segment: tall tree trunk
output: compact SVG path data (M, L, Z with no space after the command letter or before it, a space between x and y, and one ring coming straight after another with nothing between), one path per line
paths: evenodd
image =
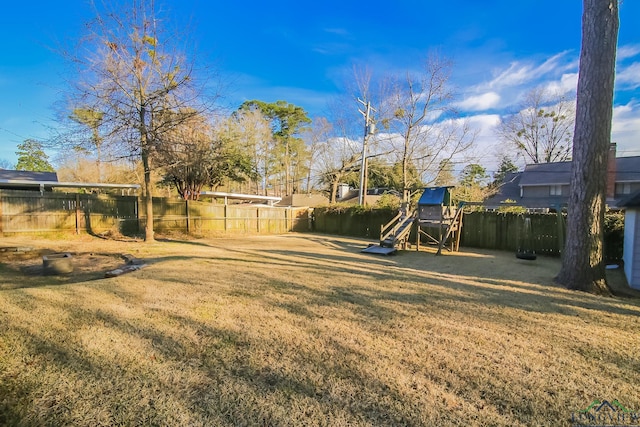
M577 97L576 121L574 134L572 167L568 214L567 235L561 270L555 280L568 288L600 294L611 294L606 281L603 251L603 229L605 208L606 172L611 130L616 49L619 22L618 11L618 0L583 0L582 38Z
M291 170L291 160L289 152L289 144L288 139L285 143L285 153L284 160L285 178L284 176L285 182L285 196L288 196L292 194Z
M337 174L331 184L330 199L330 204L332 204L336 203L337 190L338 188L339 182L339 178Z
M141 156L144 172L145 200L145 212L146 216L145 233L145 242L154 242L153 206L151 183L151 170L148 150L145 146L142 151Z

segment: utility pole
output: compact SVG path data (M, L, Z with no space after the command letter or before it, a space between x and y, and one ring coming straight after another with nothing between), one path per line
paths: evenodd
M377 111L372 108L369 101L366 102L358 98L357 101L365 107L363 112L360 108L359 111L364 117L365 121L363 143L360 177L359 205L365 205L366 199L366 193L367 161L366 163L368 136L376 131L371 115L371 111Z

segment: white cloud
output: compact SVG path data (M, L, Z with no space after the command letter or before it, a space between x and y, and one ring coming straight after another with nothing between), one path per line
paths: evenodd
M640 45L626 45L624 46L618 47L616 54L617 61L620 61L629 58L634 57L640 53Z
M495 92L489 92L481 95L471 96L462 101L456 104L461 108L466 111L480 111L492 108L498 105L501 98L499 94Z
M508 69L500 73L498 76L488 83L488 86L492 88L501 88L524 85L540 79L545 75L552 73L554 74L560 71L564 71L571 66L559 63L561 59L567 57L567 51L556 54L539 65L528 63L515 62L511 63Z
M626 88L631 89L637 89L640 85L640 63L636 62L624 68L620 68L616 74L616 84L620 84Z
M499 70L491 80L480 82L467 89L466 93L483 94L471 96L457 105L467 111L481 111L489 109L512 109L520 104L525 94L534 88L543 87L559 95L576 94L578 60L576 56L567 51L562 51L542 61L528 60L513 62Z
M454 163L458 165L460 169L469 164L473 163L477 163L485 167L490 174L497 169L503 155L508 154L507 149L499 139L497 132L497 128L501 121L500 116L496 114L478 114L474 115L450 120L441 123L442 126L446 126L451 123L456 127L467 126L471 134L475 135L474 140L474 145L470 150L459 153L453 157ZM515 160L515 155L509 156Z
M495 88L499 88L507 86L513 86L525 83L530 80L532 66L527 64L523 64L516 62L511 64L509 68L501 73L488 84L489 87Z
M569 74L563 74L560 79L560 81L553 81L548 83L545 88L549 93L562 95L570 93L575 97L577 89L578 73L571 73Z
M474 153L476 161L483 166L490 172L497 170L502 156L510 154L508 150L500 140L497 133L497 128L502 120L498 114L481 114L467 117L467 122L472 130L476 132ZM515 156L512 154L511 158L515 160Z
M632 101L624 105L614 107L612 123L612 141L617 143L617 148L618 156L636 156L640 155L640 102L636 101Z

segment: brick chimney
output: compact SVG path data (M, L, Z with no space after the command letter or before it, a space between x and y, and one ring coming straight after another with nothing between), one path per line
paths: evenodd
M607 169L606 197L607 200L613 200L615 196L616 167L616 155L617 143L610 143L610 147L608 152Z

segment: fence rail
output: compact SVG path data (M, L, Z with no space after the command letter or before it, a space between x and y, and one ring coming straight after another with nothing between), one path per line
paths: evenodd
M52 232L85 232L97 234L113 231L126 235L139 235L144 229L146 220L144 213L140 213L139 207L145 205L135 196L125 196L67 193L41 193L25 191L0 191L0 234ZM267 207L224 205L201 201L188 201L164 198L153 198L154 218L154 230L159 233L220 234L278 234L293 231L308 231L308 216L307 209L302 209L279 207Z

